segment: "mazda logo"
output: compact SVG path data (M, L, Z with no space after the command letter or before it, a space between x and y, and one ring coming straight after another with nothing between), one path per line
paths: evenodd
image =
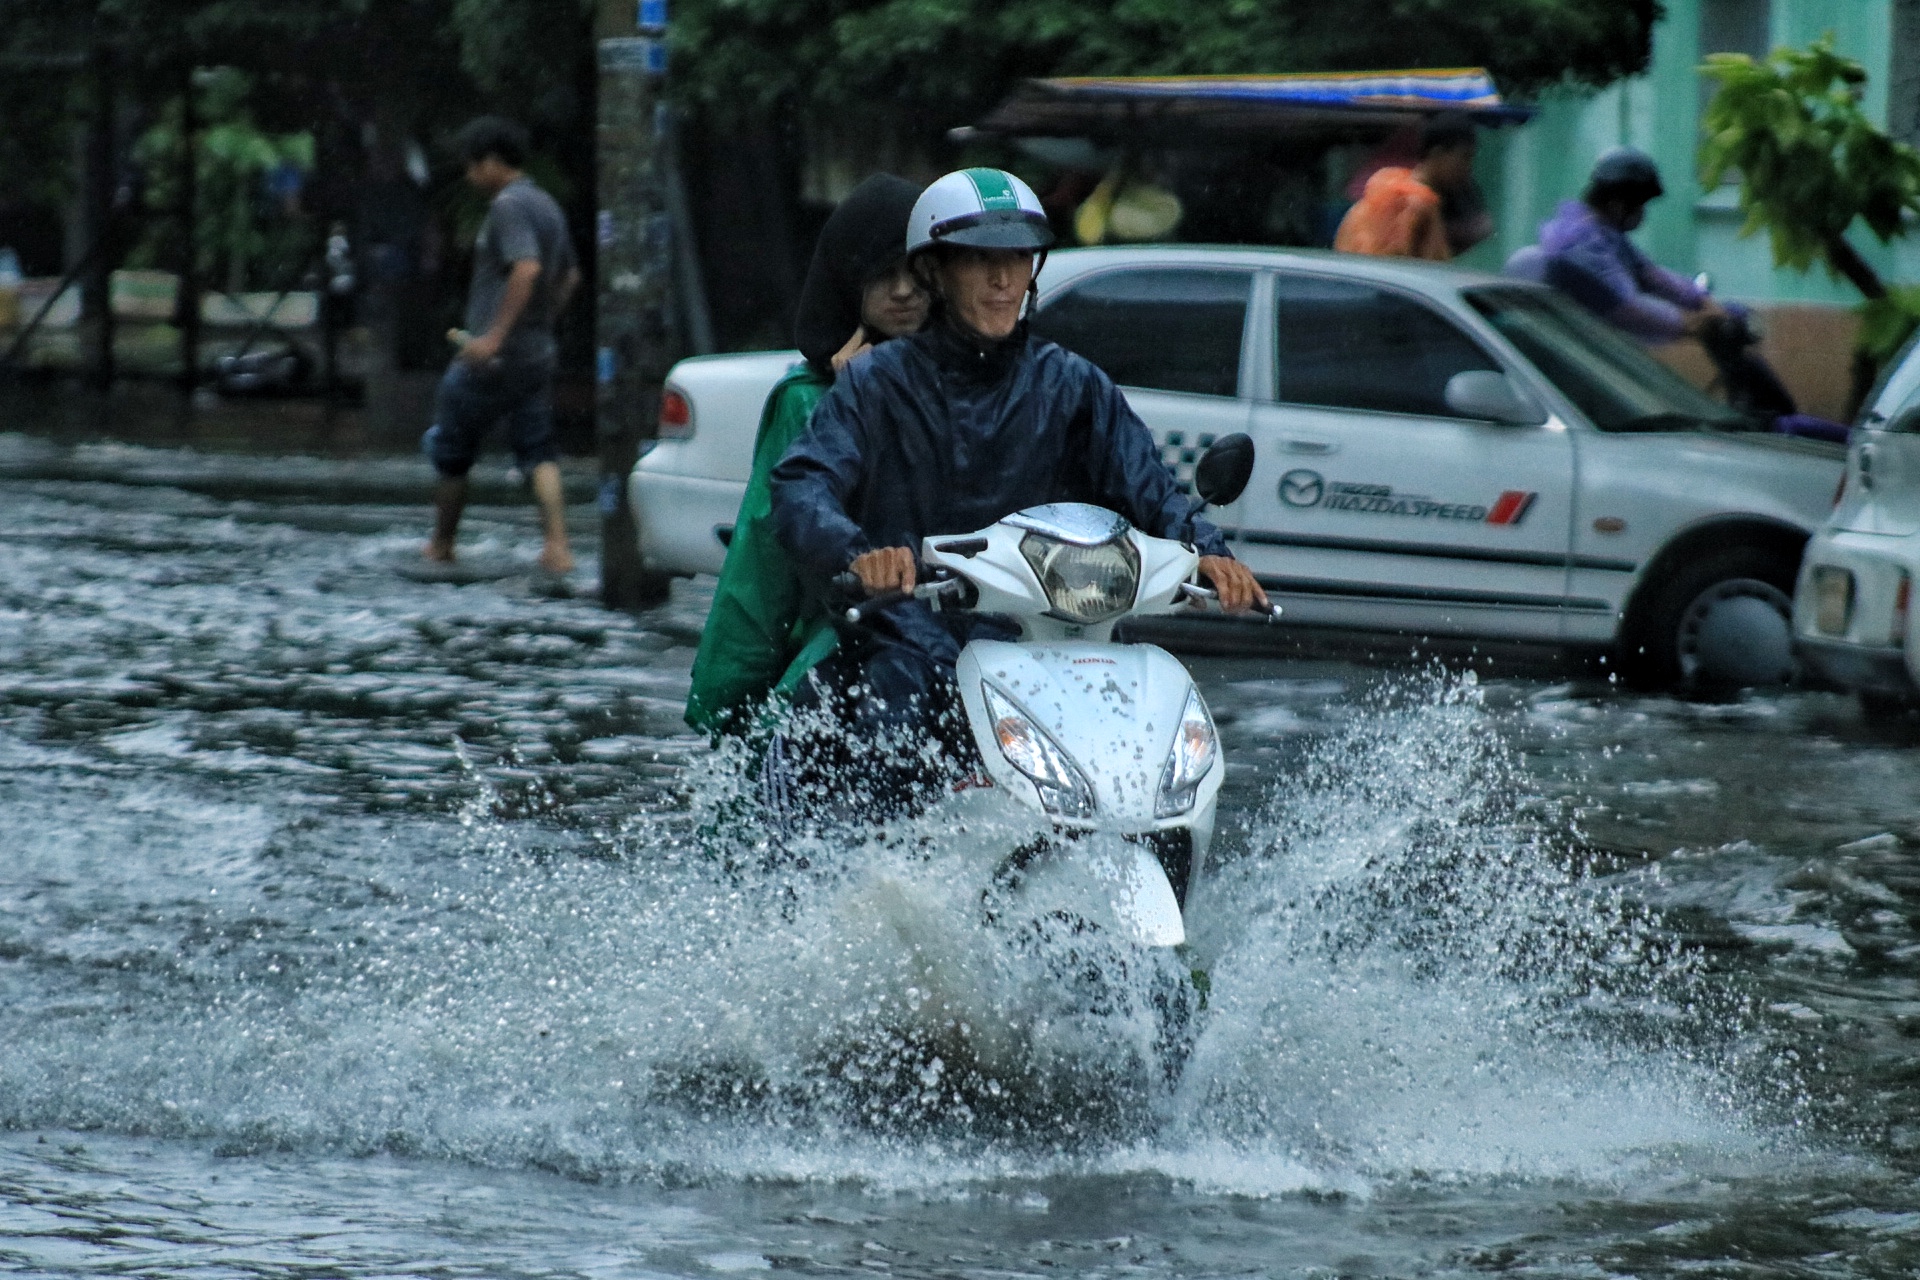
M1299 508L1317 507L1323 497L1324 481L1320 474L1312 470L1296 469L1286 473L1280 478L1278 489L1280 499L1287 505Z

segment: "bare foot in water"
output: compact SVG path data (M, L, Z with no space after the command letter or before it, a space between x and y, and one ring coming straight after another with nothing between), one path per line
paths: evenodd
M539 559L539 565L546 572L559 576L563 576L574 571L575 563L568 546L564 543L555 543L549 542L544 547Z
M431 538L423 549L423 557L430 562L451 563L455 561L455 553L453 545L449 542L444 542L437 538Z

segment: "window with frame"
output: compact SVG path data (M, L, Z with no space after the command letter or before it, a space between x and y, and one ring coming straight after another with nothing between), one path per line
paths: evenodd
M1252 275L1244 270L1160 267L1105 272L1070 287L1061 297L1050 300L1033 321L1034 333L1090 360L1121 386L1229 397L1238 394L1241 348Z
M1720 52L1742 53L1758 60L1766 57L1770 49L1771 0L1701 0L1699 12L1698 51L1701 57Z
M1445 386L1456 373L1473 370L1500 371L1500 366L1456 324L1418 300L1370 283L1306 275L1281 275L1276 282L1276 305L1278 399L1282 402L1354 410L1452 418L1459 417L1445 402Z
M1771 0L1701 0L1699 11L1698 53L1701 60L1714 53L1739 53L1763 61L1770 51ZM1718 81L1702 75L1699 86L1699 105L1702 115L1718 87ZM1730 172L1723 180L1723 185L1738 185L1738 174Z

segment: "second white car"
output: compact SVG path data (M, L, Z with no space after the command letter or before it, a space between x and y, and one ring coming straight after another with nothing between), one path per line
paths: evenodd
M1910 345L1877 392L1851 442L1844 487L1826 525L1807 547L1796 599L1796 629L1802 658L1815 675L1858 694L1869 714L1904 710L1920 703L1920 635L1915 634L1911 608L1914 578L1920 575L1920 339Z

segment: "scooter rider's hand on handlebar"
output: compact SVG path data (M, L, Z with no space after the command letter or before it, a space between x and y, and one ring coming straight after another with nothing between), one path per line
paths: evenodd
M869 551L855 558L849 568L870 595L875 595L888 591L911 592L916 584L916 572L913 551L902 546Z
M1697 337L1706 329L1728 318L1729 314L1725 307L1716 300L1709 296L1699 309L1688 314L1684 322L1687 335Z
M1220 606L1226 612L1245 612L1257 606L1264 610L1269 607L1267 596L1251 571L1242 563L1230 557L1218 556L1202 556L1199 561L1199 572L1210 582L1217 593Z

